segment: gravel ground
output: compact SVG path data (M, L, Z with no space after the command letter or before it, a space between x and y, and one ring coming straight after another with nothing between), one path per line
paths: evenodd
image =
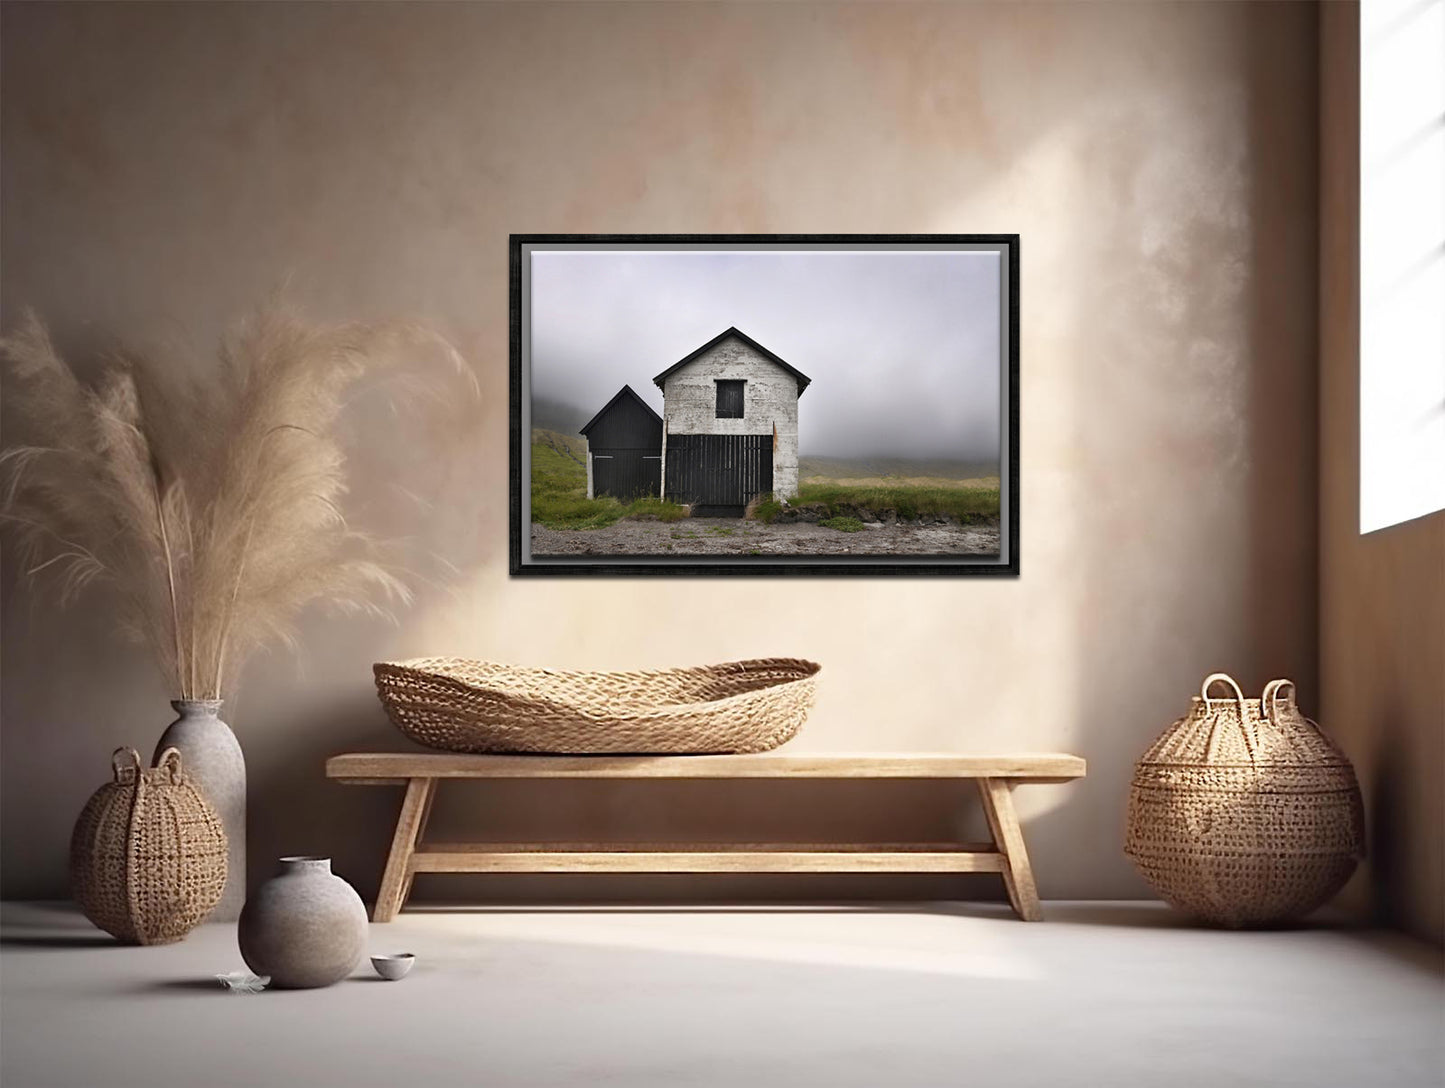
M626 519L596 530L554 530L532 524L532 554L539 556L574 555L823 555L993 555L999 552L1000 534L997 524L963 526L952 522L944 524L874 523L857 532L848 533L806 522L768 524L735 518L691 518L669 523Z

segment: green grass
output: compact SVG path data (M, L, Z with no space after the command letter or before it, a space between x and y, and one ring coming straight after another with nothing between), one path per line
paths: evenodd
M586 495L586 468L549 446L539 442L533 442L531 449L531 519L549 528L586 529L600 528L613 523L622 516L622 504L614 499L587 500Z
M831 519L855 510L869 510L878 516L892 510L900 519L912 520L922 516L946 516L965 522L999 516L999 491L995 488L897 486L893 487L854 487L822 483L806 483L801 485L797 503L802 504L818 504L826 508Z
M672 522L688 517L687 507L655 498L645 498L636 500L626 508L626 517L651 517L664 522Z
M750 509L750 515L765 524L772 524L783 510L784 506L770 495L755 499Z
M532 442L531 519L553 529L594 529L608 526L625 517L653 517L669 523L687 517L686 507L649 497L626 505L613 498L586 499L586 468L554 447L562 445L580 455L583 449L565 437L545 432L533 432L542 440ZM949 517L964 523L998 518L1000 505L998 488L927 486L851 486L827 483L803 483L795 505L813 505L828 516L822 525L840 518L857 521L862 511L878 518L892 511L899 519L912 520L921 517ZM784 509L783 504L768 496L754 501L749 513L760 522L771 525Z
M687 508L654 498L639 499L628 505L610 497L588 500L586 496L586 468L547 443L534 441L532 445L531 478L531 520L548 528L584 530L603 528L625 517L654 517L662 521L674 521L687 516Z
M864 528L863 523L858 518L843 516L839 516L821 520L817 523L822 527L830 528L842 532L859 532Z

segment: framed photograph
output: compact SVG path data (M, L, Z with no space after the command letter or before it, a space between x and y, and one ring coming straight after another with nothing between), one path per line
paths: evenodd
M513 235L510 240L511 394L511 573L515 575L1019 574L1019 235Z

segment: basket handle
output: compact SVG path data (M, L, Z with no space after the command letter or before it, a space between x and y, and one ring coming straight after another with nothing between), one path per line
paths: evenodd
M1229 674L1222 672L1215 672L1205 678L1201 687L1201 695L1206 705L1206 711L1213 701L1224 701L1222 700L1212 700L1208 693L1210 688L1216 683L1227 683L1234 692L1242 715L1245 710L1245 696L1239 684Z
M1293 681L1286 678L1271 680L1266 686L1261 696L1261 708L1267 721L1274 723L1276 714L1276 708L1279 692L1287 686L1291 691L1286 702L1293 703L1297 694L1297 688Z
M177 785L181 783L183 776L181 751L177 748L173 746L166 748L155 762L156 769L163 769L167 771L170 782Z
M128 785L136 780L142 769L141 761L138 753L134 748L122 747L114 751L112 757L112 764L115 782L119 784Z
M1244 694L1239 684L1228 673L1216 672L1206 677L1201 687L1201 696L1205 704L1205 711L1208 712L1214 701L1224 702L1224 699L1212 700L1207 692L1216 683L1227 683L1235 695L1239 716L1239 729L1247 750L1253 760L1257 747L1256 740L1252 733L1247 704ZM1217 727L1211 732L1206 748L1206 759L1213 760L1218 742L1218 731Z

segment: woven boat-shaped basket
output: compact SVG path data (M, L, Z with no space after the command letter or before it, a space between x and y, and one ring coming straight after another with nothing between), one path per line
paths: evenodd
M1363 815L1359 788L1348 758L1295 706L1292 681L1272 680L1259 700L1246 699L1232 677L1213 673L1205 682L1189 713L1166 730L1136 765L1128 808L1126 851L1155 891L1175 907L1203 921L1234 927L1276 924L1301 918L1329 900L1346 883L1364 852ZM1211 698L1208 691L1217 682L1232 686L1236 698Z
M92 923L121 940L146 945L170 943L182 938L214 909L221 897L227 878L227 840L218 814L182 772L180 751L167 747L152 770L145 770L135 749L121 748L112 755L115 780L102 786L89 800L75 826L71 841L70 870L73 894Z
M376 688L391 720L406 735L421 744L450 751L573 754L614 753L737 753L765 751L783 744L797 732L812 705L819 664L787 658L751 660L701 667L625 672L566 671L445 658L374 664Z

